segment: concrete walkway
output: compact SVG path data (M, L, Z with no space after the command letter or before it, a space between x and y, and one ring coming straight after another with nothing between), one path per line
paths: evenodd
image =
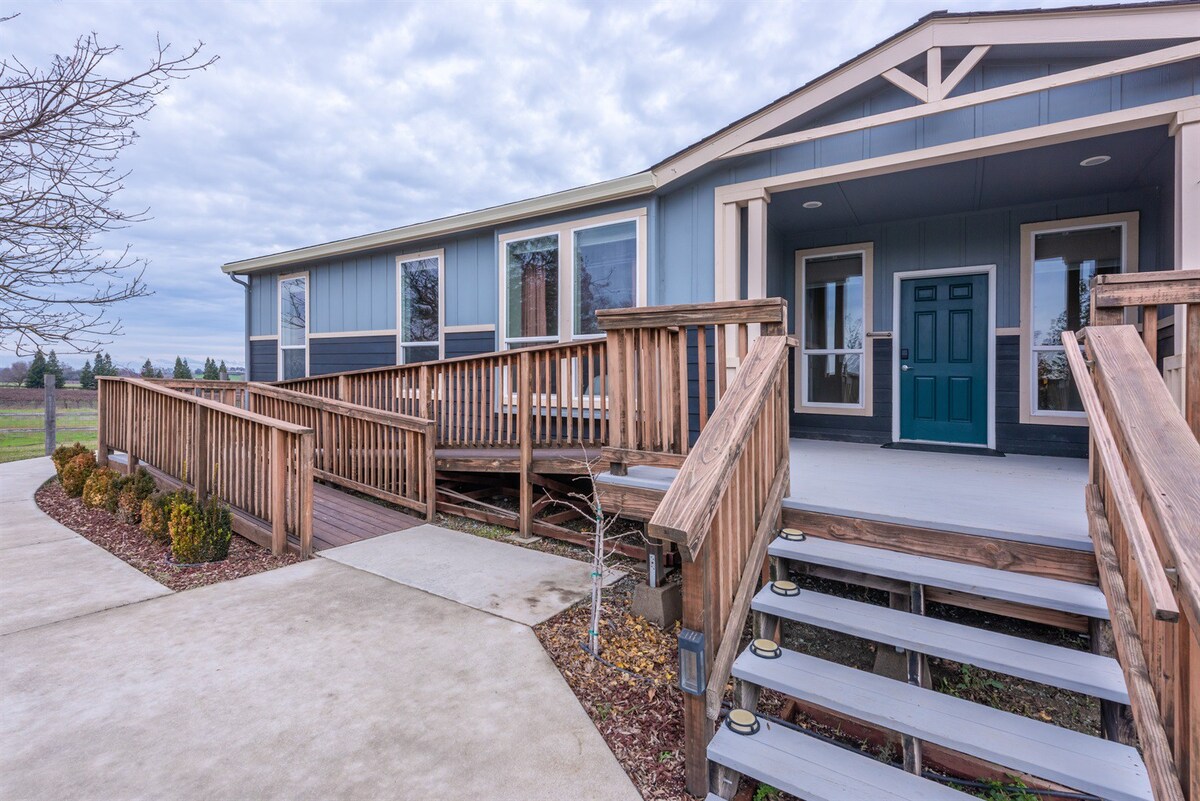
M169 594L170 590L106 551L48 517L35 504L33 496L38 487L55 474L53 465L48 457L0 464L0 635Z
M516 622L534 625L548 619L591 594L591 567L586 563L428 524L323 551L321 556ZM625 575L619 571L612 571L605 576L605 584L611 584Z
M115 595L103 611L48 614L40 625L34 620L38 602L25 599L16 610L23 622L13 626L10 604L22 595L7 589L0 616L8 633L0 636L0 799L124 800L168 798L187 801L473 798L530 801L570 798L637 801L640 797L528 627L327 559L315 559L255 576L117 606ZM11 481L14 472L0 474L0 495L26 522L4 528L11 551L71 540L52 538L12 496L31 493L40 480ZM4 583L17 582L51 605L58 604L41 560L5 564ZM59 595L68 595L76 575L58 580Z

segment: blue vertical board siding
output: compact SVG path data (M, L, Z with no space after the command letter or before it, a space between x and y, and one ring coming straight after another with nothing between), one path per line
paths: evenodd
M446 325L495 324L497 320L499 269L495 234L489 231L458 238L445 244L445 280L444 297Z
M310 277L310 333L330 333L395 329L396 325L396 281L395 257L391 254L375 254L347 258L317 265L308 269Z
M250 304L250 336L258 336L273 335L277 333L277 293L276 274L256 274L248 277L250 282L250 296L248 300Z

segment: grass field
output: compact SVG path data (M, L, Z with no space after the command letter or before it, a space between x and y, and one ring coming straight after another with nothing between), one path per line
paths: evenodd
M0 462L7 462L44 455L44 424L43 391L12 388L4 388L0 393ZM78 441L93 448L96 443L96 408L95 393L78 390L60 390L56 415L56 444L70 444Z

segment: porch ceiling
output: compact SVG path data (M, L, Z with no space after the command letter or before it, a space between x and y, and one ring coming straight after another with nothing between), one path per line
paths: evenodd
M1079 197L1155 185L1170 179L1171 163L1170 139L1164 126L1145 129L931 167L773 194L769 208L770 223L785 234L933 216L1051 200ZM1081 160L1094 155L1111 155L1111 161L1096 167L1080 167ZM804 209L802 204L813 199L822 203L819 209Z

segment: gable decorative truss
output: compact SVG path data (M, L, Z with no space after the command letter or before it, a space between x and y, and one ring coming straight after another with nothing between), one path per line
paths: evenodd
M1196 40L1200 10L1194 3L1129 8L1116 6L993 15L951 15L929 19L793 93L653 167L657 186L664 186L716 160L767 150L838 133L868 128L1024 94L1200 57L1196 41L1053 75L950 98L950 94L994 47L1011 45ZM882 77L921 101L921 105L778 137L759 139L796 118L838 98L869 81ZM967 56L944 78L942 51L947 48L970 48ZM925 55L928 73L924 84L900 70L900 66Z
M897 68L892 68L882 73L882 77L923 103L940 101L951 93L991 49L989 45L975 46L946 78L942 78L943 67L941 47L933 47L926 52L926 83L923 84Z

